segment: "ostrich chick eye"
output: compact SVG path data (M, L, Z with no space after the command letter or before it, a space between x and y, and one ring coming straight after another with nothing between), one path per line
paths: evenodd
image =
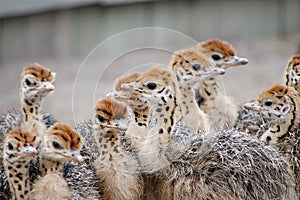
M105 120L105 118L101 115L99 115L97 116L99 121L102 122L106 121Z
M27 86L35 86L36 84L37 83L32 80L27 78L26 80L25 78L25 82Z
M155 89L157 85L154 83L148 83L147 86L149 89L154 90Z
M14 147L13 146L11 143L8 143L8 148L9 150L13 150Z
M271 101L266 101L265 100L264 105L269 107L269 106L273 105L273 102Z
M57 142L55 140L54 142L53 140L52 145L55 149L62 149L61 145Z
M211 56L213 60L220 60L221 58L221 56L217 54L212 54L212 56Z

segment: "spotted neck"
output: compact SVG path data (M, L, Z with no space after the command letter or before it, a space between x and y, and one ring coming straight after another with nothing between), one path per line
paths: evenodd
M130 137L131 146L136 150L138 159L141 167L142 172L151 173L163 168L169 164L164 154L165 150L170 138L170 133L172 133L174 123L178 120L176 114L179 108L177 104L176 95L171 94L171 89L165 88L159 93L163 96L157 96L155 101L157 104L147 102L149 107L141 112L141 110L134 110L133 109L133 113L136 111L139 114L132 114L132 119L128 129L125 135Z
M38 102L34 100L29 100L22 98L22 103L21 101L23 116L22 129L30 132L36 134L36 135L41 137L44 132L45 127L44 126L41 122L41 102Z
M62 176L63 170L63 166L64 166L61 162L52 160L51 159L43 158L42 159L41 164L42 172L42 176L45 176L46 174L53 173L58 174Z
M207 119L204 112L201 109L200 110L196 101L196 96L195 92L193 88L194 87L191 83L187 83L183 80L181 79L177 76L178 85L177 90L178 103L180 107L181 113L182 117L183 116L182 120L183 124L193 130L205 130L209 129Z
M134 120L133 118L133 123L137 125L137 126L144 127L149 127L150 125L151 119L149 106L148 108L147 106L143 109L135 110L134 109L132 113Z
M13 163L10 163L9 160L6 160L5 165L4 163L7 173L8 180L11 188L10 189L12 193L12 199L15 200L21 200L19 199L25 200L23 199L28 200L29 198L29 193L32 189L32 185L29 178L29 166L32 162L32 160L28 161L30 160L25 161L25 160Z
M213 102L214 102L216 97L217 97L219 88L218 81L216 77L212 77L208 79L203 81L200 85L199 87L201 99L199 106L205 113L209 113L211 110L215 109Z
M153 126L153 120L151 112L149 107L147 106L145 106L145 107L141 109L133 108L131 107L132 110L131 115L131 120L128 128L126 132L126 135L130 137L136 138L140 138L141 134L143 134L143 136L147 136L148 132L149 131L145 131L145 129L148 130ZM143 132L145 133L140 133Z
M165 89L164 93L164 98L161 98L162 101L155 106L152 112L154 112L153 116L155 116L156 125L155 125L158 129L158 133L161 137L161 143L164 148L166 146L169 141L169 137L173 130L175 123L181 120L181 118L178 114L180 109L178 102L176 93L174 94L171 93L171 90L167 89Z
M294 98L289 95L287 95L291 106L290 111L283 120L282 119L279 123L275 123L261 136L261 140L268 144L275 144L279 142L290 132L297 132L300 122L300 102L299 98L295 97ZM300 136L296 136L299 137L300 137Z
M98 130L100 131L97 134L97 138L98 144L100 151L100 160L103 161L108 162L113 161L113 154L120 154L121 150L122 151L120 146L119 139L119 134L110 130L106 131L102 130Z

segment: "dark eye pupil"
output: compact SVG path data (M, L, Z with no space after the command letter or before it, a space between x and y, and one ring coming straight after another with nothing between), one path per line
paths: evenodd
M221 59L220 55L216 54L213 54L212 57L213 60L220 60Z
M32 86L35 85L35 82L33 82L28 79L25 80L25 81L28 86Z
M100 122L104 122L105 120L105 119L102 115L98 115L98 118Z
M271 106L272 104L272 102L270 101L266 101L265 104L267 106Z
M53 147L57 149L61 149L62 148L58 142L54 141L53 140L52 146L53 144Z
M156 84L154 83L149 83L147 86L148 88L152 90L156 88Z
M10 143L8 143L8 149L11 150L14 148L12 144Z
M198 71L201 67L201 65L199 64L196 64L192 65L192 68L196 71Z

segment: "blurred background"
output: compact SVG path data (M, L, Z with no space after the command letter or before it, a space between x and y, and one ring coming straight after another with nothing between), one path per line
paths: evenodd
M50 112L60 121L73 124L76 122L91 119L94 102L107 93L112 91L115 78L130 71L147 69L153 63L168 64L170 56L173 50L188 47L204 40L215 38L226 40L234 46L239 56L248 58L248 65L229 70L222 78L224 92L233 97L238 105L256 98L261 91L277 83L282 83L282 73L290 56L300 52L300 0L225 0L221 1L203 0L76 0L0 0L0 113L4 113L11 109L20 107L20 87L19 78L23 67L30 63L37 62L49 68L57 73L56 90L46 101L43 107L43 112Z

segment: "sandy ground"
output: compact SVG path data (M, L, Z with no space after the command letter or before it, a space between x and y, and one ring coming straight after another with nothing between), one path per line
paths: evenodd
M124 56L120 56L107 66L101 66L101 62L93 61L89 62L84 60L84 57L67 60L42 59L37 61L57 72L56 90L46 101L43 107L43 111L52 113L59 121L73 124L76 122L91 119L94 102L112 90L114 79L125 73L136 70L143 71L148 68L151 62L156 63L167 64L170 54L155 51L145 50ZM249 61L248 65L228 70L222 78L222 83L223 92L233 97L238 105L256 98L261 91L268 88L277 83L282 83L282 73L290 56L296 53L300 53L300 32L283 36L253 37L230 41L238 52L239 56L246 57ZM11 109L20 107L19 98L19 75L25 65L33 61L29 60L23 61L16 60L0 66L0 113L4 113Z

